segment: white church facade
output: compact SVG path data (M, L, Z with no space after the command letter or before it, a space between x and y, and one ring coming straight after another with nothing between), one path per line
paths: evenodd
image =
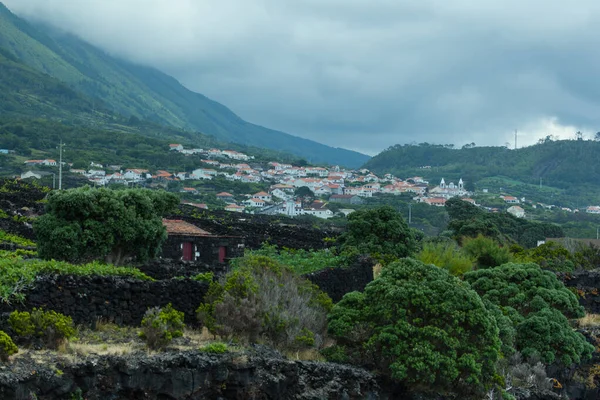
M439 197L447 199L457 196L467 196L471 194L471 193L464 189L464 181L460 178L457 185L452 182L447 184L442 177L440 184L429 191L430 197Z

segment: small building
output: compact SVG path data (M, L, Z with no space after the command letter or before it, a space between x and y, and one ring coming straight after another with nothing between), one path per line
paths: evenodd
M233 195L227 192L222 192L217 194L216 195L217 199L221 200L225 202L234 202L235 200Z
M525 216L525 212L523 208L519 206L512 206L507 209L507 211L508 213L518 218L524 218Z
M225 211L233 212L237 212L242 213L245 209L245 207L237 205L238 204L230 204L225 207Z
M232 258L243 256L244 248L244 242L242 237L215 235L183 220L173 220L163 219L163 225L166 228L168 236L162 248L162 256L166 258L176 259L186 261L199 261L210 265L227 263Z
M518 204L520 203L519 199L513 196L508 196L504 195L499 197L505 201L505 203L512 204Z

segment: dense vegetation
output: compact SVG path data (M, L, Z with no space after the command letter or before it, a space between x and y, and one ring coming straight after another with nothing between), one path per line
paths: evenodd
M368 160L368 156L352 151L331 147L252 124L243 120L226 107L184 87L173 78L155 69L134 65L113 57L73 36L57 33L54 29L44 26L34 27L12 14L0 3L0 46L5 59L13 63L1 71L6 71L7 75L0 73L4 85L9 84L4 93L18 92L5 77L14 77L16 83L27 81L27 77L14 76L14 62L21 62L29 67L25 74L41 73L51 75L55 80L45 79L49 88L41 90L24 85L25 92L15 97L11 94L8 99L10 110L24 114L22 103L29 102L42 112L52 113L57 106L45 104L41 96L54 90L61 98L60 105L78 111L93 111L107 109L125 116L187 130L203 132L220 140L288 152L303 157L312 162L339 164L357 167ZM82 93L92 100L77 102L82 96L76 92ZM61 110L61 117L70 118Z
M564 233L559 225L530 221L505 213L490 213L458 198L453 198L447 201L446 206L450 219L448 228L453 231L456 237L474 237L479 234L496 239L504 243L516 243L527 248L535 247L538 241L550 237L554 238L563 237Z
M416 390L437 393L454 393L464 398L471 397L480 398L493 381L496 362L500 355L500 344L496 323L477 294L458 279L439 268L408 259L388 264L383 270L380 277L369 284L363 293L355 292L346 295L333 309L329 318L329 332L338 340L348 361L371 366Z
M168 213L178 204L179 200L175 195L162 191L155 191L138 189L113 190L102 188L98 189L87 187L51 192L48 198L45 214L35 220L34 227L38 241L38 252L41 258L81 262L102 259L111 263L119 264L128 259L146 260L158 256L162 243L166 240L167 234L162 222L162 216Z

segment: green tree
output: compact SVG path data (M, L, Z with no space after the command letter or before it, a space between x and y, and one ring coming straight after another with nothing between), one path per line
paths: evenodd
M475 260L477 267L482 268L488 268L498 266L506 263L512 261L512 255L508 247L499 245L494 239L488 238L480 234L475 238L468 238L463 241L463 252Z
M411 256L418 250L418 243L413 230L409 228L403 217L390 206L385 206L373 209L357 211L348 216L347 230L340 236L339 241L342 251L356 251L363 254L368 254L382 262L386 263L399 258Z
M532 263L524 264L509 263L495 268L483 269L466 273L463 277L483 299L499 307L502 314L510 318L514 330L515 346L525 357L538 356L546 363L559 362L566 366L583 361L591 356L593 348L582 335L572 329L567 318L578 318L584 316L584 309L579 304L577 297L560 282L552 272L543 270L537 265Z
M314 198L314 193L309 187L305 186L300 186L302 187L298 187L294 192L295 196L300 197L305 197Z
M364 293L354 292L347 294L333 309L329 317L329 331L337 340L338 344L350 361L375 368L412 389L436 394L454 393L463 398L479 398L494 378L495 364L499 357L500 343L496 322L485 307L480 297L460 280L442 269L407 258L393 263L383 268L381 276L367 285Z
M128 258L143 260L154 257L159 253L161 245L166 238L166 231L162 224L161 216L176 206L179 200L175 195L166 192L137 189L119 190L84 188L51 192L48 197L45 214L35 220L34 227L38 242L38 254L43 258L79 262L100 259L120 265Z

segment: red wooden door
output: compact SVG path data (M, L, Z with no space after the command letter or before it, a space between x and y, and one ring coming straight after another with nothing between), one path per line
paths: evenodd
M227 250L228 249L224 246L220 246L222 247L219 247L219 255L218 257L219 263L224 263L225 261Z
M183 245L183 260L186 261L192 261L193 259L193 244L190 242L184 242Z

